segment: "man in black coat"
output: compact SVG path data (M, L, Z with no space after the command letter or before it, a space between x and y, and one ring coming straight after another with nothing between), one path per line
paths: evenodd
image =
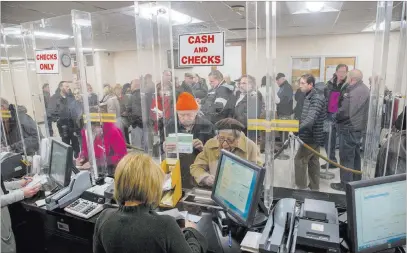
M256 81L254 77L249 75L244 75L237 80L240 90L236 92L236 96L234 99L235 105L232 117L237 120L245 126L245 131L247 135L253 142L257 143L257 139L256 130L247 130L248 123L248 119L259 119L263 109L263 98L260 92L256 92L255 88L256 86Z
M132 127L131 134L131 144L138 148L144 149L144 145L145 141L143 130L143 124L141 100L141 90L140 92L141 85L141 81L138 79L134 79L131 83L131 94L127 101L125 106L128 117L129 122Z
M323 130L323 123L326 118L326 108L324 96L321 94L314 88L315 84L315 78L309 74L301 76L300 83L300 88L306 95L301 116L299 128L299 136L302 141L307 144L318 153L320 149L320 145L324 143L325 136ZM298 188L305 189L308 187L312 190L319 191L320 171L319 157L314 154L303 146L300 147L295 157L295 181ZM307 187L307 166L308 168L309 185Z
M190 167L194 162L196 157L203 149L203 147L207 141L215 136L215 126L208 120L198 114L198 105L195 99L191 94L185 92L180 94L176 104L177 114L177 121L173 117L169 120L166 127L167 135L175 132L175 124L177 123L177 127L178 133L187 133L193 135L193 151L191 154L181 153L179 154L181 170L182 186L183 188L190 189L194 187L195 185L190 173ZM176 146L163 142L163 149L167 152L176 151ZM161 131L161 140L164 140L164 131ZM169 156L175 156L175 154L169 154Z
M234 104L232 100L233 94L235 87L226 83L224 80L223 75L219 70L214 70L210 72L208 77L212 89L210 89L207 96L202 100L201 105L201 110L210 121L214 124L222 119L227 118L231 115L233 110Z
M324 92L325 97L327 106L327 118L328 122L333 123L331 126L331 140L327 136L325 143L324 143L326 151L330 160L337 162L335 153L337 142L336 144L337 136L337 128L334 122L333 118L338 109L339 98L344 91L346 87L346 77L348 70L348 66L344 64L340 64L336 67L336 71L332 79L327 82ZM329 164L329 168L337 168L333 165ZM326 164L322 164L321 168L326 168ZM330 140L330 150L327 148Z
M57 122L57 126L59 134L61 137L63 142L67 144L72 146L74 153L74 157L77 158L79 154L80 150L78 137L75 131L75 121L72 110L71 106L75 99L71 91L70 86L71 82L65 81L60 81L59 85L56 93L51 97L49 110L50 116L53 120Z
M42 86L44 101L45 109L48 116L49 104L51 96L50 93L50 88L48 83L44 83L43 88ZM47 117L47 121L48 129L49 136L53 136L52 119Z

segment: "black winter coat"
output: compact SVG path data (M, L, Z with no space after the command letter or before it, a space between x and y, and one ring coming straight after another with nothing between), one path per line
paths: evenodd
M236 105L235 104L234 111L232 117L237 120L241 123L247 128L247 120L250 119L255 119L259 118L263 108L263 98L260 92L257 92L257 97L255 91L251 92L247 95ZM235 102L236 103L240 96L241 92L239 91L238 91L234 100ZM257 114L256 111L256 103L257 105Z
M234 87L223 82L217 88L209 90L207 97L201 101L201 106L202 104L201 110L210 121L214 124L220 120L228 117L232 114L235 103L233 97Z
M299 130L299 136L304 143L309 144L324 144L325 136L323 129L324 121L326 118L326 103L323 95L317 92L317 91L314 87L306 96L304 101L303 110L301 116Z
M140 89L136 89L138 90L133 91L126 104L126 112L127 110L129 120L132 127L136 127L143 128L142 112L141 101L141 96Z

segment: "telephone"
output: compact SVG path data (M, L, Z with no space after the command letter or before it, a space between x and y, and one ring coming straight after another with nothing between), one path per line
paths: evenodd
M290 252L290 247L292 244L292 234L295 222L296 212L296 200L291 198L286 198L278 201L269 217L259 242L259 251L262 253L269 253Z
M92 187L91 181L91 177L89 171L81 171L72 178L70 184L66 187L56 192L55 194L51 195L45 199L46 205L47 210L53 210L57 208L63 208L67 206L73 202L80 197L83 192Z

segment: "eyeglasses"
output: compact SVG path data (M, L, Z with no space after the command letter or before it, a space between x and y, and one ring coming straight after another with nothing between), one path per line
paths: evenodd
M226 138L222 136L219 136L218 134L217 138L220 144L222 144L226 141L229 145L235 142L235 139L233 138Z

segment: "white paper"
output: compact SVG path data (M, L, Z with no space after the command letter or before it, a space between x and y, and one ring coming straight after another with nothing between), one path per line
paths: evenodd
M166 177L163 187L163 191L167 191L172 189L172 179L170 174L167 174Z
M45 199L40 199L42 200L38 200L34 203L39 207L46 205Z
M202 217L200 216L189 214L188 215L188 220L192 222L197 223L201 220Z
M184 153L191 154L193 151L193 136L192 134L178 133L178 141L177 138L177 134L169 134L165 141L168 144L174 144L179 147L178 148L178 152L180 153ZM175 153L177 152L177 148L173 149L175 150L168 151L168 153Z
M259 241L262 235L261 233L253 232L249 231L245 236L241 244L241 248L244 249L249 250L252 252L258 252L259 246Z

